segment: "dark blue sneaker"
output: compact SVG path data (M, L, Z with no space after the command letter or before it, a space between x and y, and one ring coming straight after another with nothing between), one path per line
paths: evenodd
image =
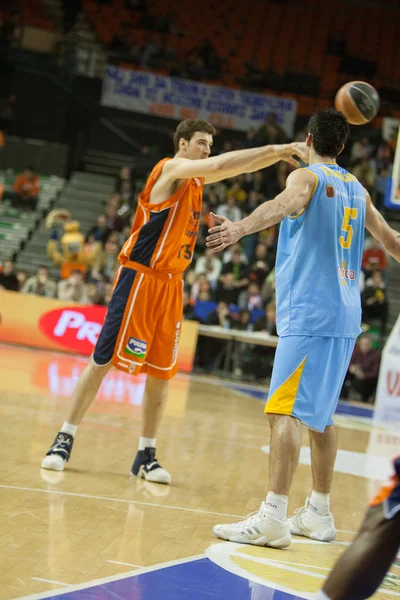
M74 440L74 436L67 433L59 432L53 444L42 461L41 468L59 471L63 471L66 463L68 462L71 453Z
M160 465L155 457L155 448L146 448L143 450L139 450L131 469L132 476L133 475L151 482L166 484L170 484L172 479L170 473L160 466Z

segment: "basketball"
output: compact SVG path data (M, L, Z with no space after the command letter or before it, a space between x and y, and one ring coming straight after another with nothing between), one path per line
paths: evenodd
M379 109L380 102L378 93L374 87L366 82L358 81L353 81L347 83L340 88L337 93L335 99L335 108L344 113L349 123L355 125L361 125L370 122L376 115Z

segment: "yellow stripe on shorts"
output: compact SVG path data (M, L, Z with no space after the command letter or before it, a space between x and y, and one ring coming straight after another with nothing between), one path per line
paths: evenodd
M306 356L296 369L280 387L278 387L266 404L265 409L265 413L270 413L290 415L292 414L302 374L306 361Z

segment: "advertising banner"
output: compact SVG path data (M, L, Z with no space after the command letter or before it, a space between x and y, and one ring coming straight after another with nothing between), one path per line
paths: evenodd
M297 106L295 99L264 95L225 87L186 80L151 73L108 66L105 70L103 84L101 105L144 114L151 114L176 120L193 119L204 119L219 127L243 131L261 126L270 114L274 114L278 123L289 137L293 137Z
M107 309L102 306L85 306L36 296L1 290L0 295L0 341L38 348L48 349L89 356L92 352L104 321ZM180 371L191 372L196 348L198 331L198 322L183 321L179 346L178 367Z

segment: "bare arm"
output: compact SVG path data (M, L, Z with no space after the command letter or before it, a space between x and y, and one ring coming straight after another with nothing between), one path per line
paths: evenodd
M399 262L400 262L400 233L391 228L372 203L369 193L367 192L366 220L365 225L368 231L372 234L374 238L381 242L387 252Z
M292 158L293 154L297 154L301 158L307 162L308 152L304 144L285 144L283 145L272 145L230 152L218 156L197 160L193 160L182 158L175 158L169 161L164 165L163 173L170 181L182 180L197 177L204 177L207 183L212 183L244 173L252 172L271 165L281 160L286 160L295 166L299 166L298 162Z
M222 224L212 228L208 231L211 235L207 236L207 246L212 247L214 252L220 251L238 241L242 237L260 231L280 222L287 216L304 208L311 198L315 187L315 178L308 170L301 170L293 172L288 178L286 189L273 200L264 203L258 207L247 217L236 223L233 223L226 219L213 215Z

